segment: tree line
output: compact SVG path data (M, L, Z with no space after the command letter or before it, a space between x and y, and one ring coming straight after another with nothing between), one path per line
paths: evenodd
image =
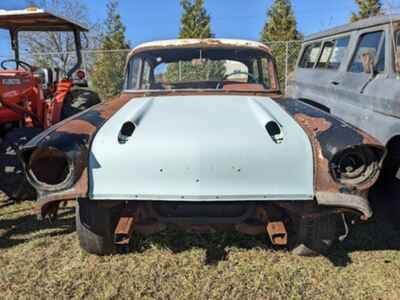
M90 63L91 83L93 87L104 99L119 93L123 84L123 76L126 53L108 51L116 49L130 49L130 44L125 34L125 27L118 12L118 0L109 0L107 7L107 17L102 24L86 24L92 32L88 39L90 47L95 47L101 50ZM266 20L260 34L260 41L270 46L277 62L281 84L283 82L286 54L282 46L274 42L302 40L303 35L298 29L296 17L293 10L291 0L274 0L273 4L267 9ZM212 30L211 18L204 6L204 0L180 0L182 11L179 38L211 38L215 36ZM34 36L28 37L26 45L29 53L57 52L64 51L68 53L58 55L50 59L39 55L33 58L38 65L54 65L58 59L61 65L66 66L71 58L68 54L73 46L67 36L52 33L44 37ZM86 7L80 0L32 0L32 4L56 11L67 12L69 17L76 18L77 15L80 21L89 20ZM383 14L381 0L354 0L358 7L358 11L353 13L350 21L354 22L364 18ZM168 76L176 76L176 67L172 66ZM214 67L214 73L223 69L219 65ZM203 69L198 72L205 72Z

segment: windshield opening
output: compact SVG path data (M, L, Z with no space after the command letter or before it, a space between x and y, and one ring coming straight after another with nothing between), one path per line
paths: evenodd
M125 81L125 89L130 90L180 90L178 89L223 90L266 91L276 88L274 70L272 59L268 54L262 51L250 49L181 49L174 49L152 50L135 55L129 61Z

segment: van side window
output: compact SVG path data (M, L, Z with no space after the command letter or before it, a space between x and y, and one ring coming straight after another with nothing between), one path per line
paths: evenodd
M328 66L332 53L332 52L334 45L334 41L326 41L323 46L322 54L321 55L317 64L317 68L325 68Z
M323 50L317 65L318 68L325 68L335 70L339 68L342 62L346 55L350 37L346 36L347 37L338 38L337 40L327 41L324 43Z
M377 32L367 33L361 36L358 45L355 56L354 56L351 64L349 70L350 72L359 73L364 72L362 63L361 59L361 55L367 52L372 52L375 56L377 60L376 67L377 65L377 71L380 72L384 71L385 61L385 39L383 30Z
M311 45L306 46L303 52L303 54L299 64L299 67L304 68L313 68L318 59L321 46L321 45L320 41L319 43L309 44Z
M338 69L346 56L350 38L349 36L345 36L347 37L342 37L337 39L328 64L327 67L329 69Z

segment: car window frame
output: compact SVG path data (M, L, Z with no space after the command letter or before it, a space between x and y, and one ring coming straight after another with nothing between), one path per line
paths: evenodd
M125 77L122 92L149 92L160 91L156 90L141 89L142 83L142 79L144 64L145 59L146 61L146 53L136 53L128 56L125 64L124 75ZM263 55L262 59L266 59L267 63L264 68L261 64L260 70L264 71L267 76L264 80L267 79L270 81L270 86L267 90L267 87L264 92L269 93L281 92L281 88L279 80L278 72L274 56L269 52L263 51L264 57ZM130 65L135 59L139 59L139 66L138 71L139 79L136 84L136 88L129 87L129 78L131 78L131 69ZM186 89L186 91L204 91L200 89ZM156 66L151 65L153 69ZM217 90L209 90L212 91L219 91ZM151 76L155 76L152 73ZM251 90L246 92L252 92Z
M321 39L317 40L314 40L304 44L302 52L297 63L297 68L300 68L306 70L311 70L315 69L316 65L318 62L323 46L323 40ZM308 46L315 45L317 44L320 44L320 48L318 54L318 58L314 64L311 68L308 68L301 66L301 63L305 54L305 52L308 47Z
M334 39L328 39L323 41L320 53L316 63L315 64L314 68L316 69L323 70L327 69L325 65L325 67L319 67L320 61L322 57L323 53L325 49L326 44L330 42L334 42L333 45L332 49L334 48L336 44L336 40ZM333 50L331 50L331 53L330 53L327 61L328 63L333 53Z
M336 36L332 36L322 39L323 44L320 53L320 55L317 62L314 67L316 69L323 71L339 72L343 65L345 65L348 57L351 52L352 48L351 41L352 43L352 37L351 33L344 33L346 34L341 34ZM347 52L340 63L338 67L334 69L332 68L326 68L328 67L320 68L319 69L318 64L322 56L322 52L325 46L326 41L327 42L333 42L334 40L334 44L333 48L335 48L338 40L343 38L347 38L349 39L347 47ZM333 50L331 53L328 62L331 58L333 53Z

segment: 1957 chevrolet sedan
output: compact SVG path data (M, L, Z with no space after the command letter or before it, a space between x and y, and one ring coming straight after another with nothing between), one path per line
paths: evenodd
M23 147L20 154L28 179L38 192L37 212L42 218L55 216L60 202L77 199L76 224L81 247L88 252L103 255L112 253L122 245L128 245L135 232L149 234L161 231L170 224L203 232L229 228L248 234L267 233L273 245L283 245L300 255L323 253L336 241L344 239L348 233L350 220L366 220L373 215L367 198L368 191L378 178L385 149L374 138L319 109L280 94L274 60L268 47L262 44L248 41L207 39L202 40L184 39L147 43L135 48L128 57L124 88L121 95L74 116L42 133Z

